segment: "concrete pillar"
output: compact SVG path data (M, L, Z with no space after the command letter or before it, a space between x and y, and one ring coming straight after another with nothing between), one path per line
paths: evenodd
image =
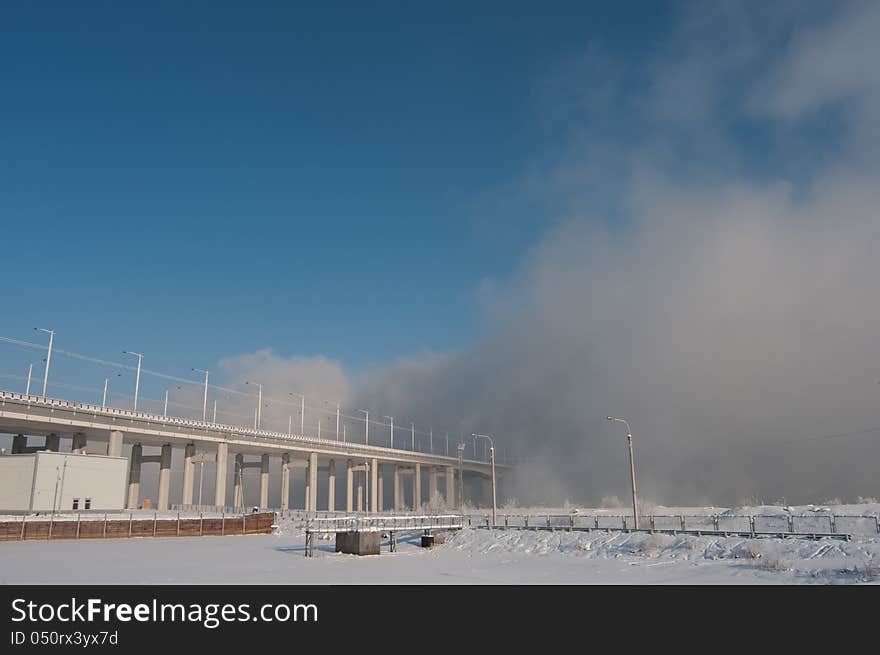
M393 503L394 511L398 512L403 509L403 501L401 483L400 468L398 464L394 464L393 469L393 496L394 498Z
M27 437L21 434L13 436L12 449L12 454L17 454L24 453L27 446Z
M379 511L379 460L374 457L370 464L370 511L374 513L374 514Z
M182 494L182 505L192 505L193 501L194 477L194 468L193 457L195 454L195 446L192 442L185 445L184 458L183 483Z
M353 479L352 462L349 458L346 463L346 512L351 513L353 510Z
M432 506L437 506L439 492L438 477L438 472L436 466L430 466L429 471L429 501Z
M413 495L413 507L414 511L418 511L422 504L421 495L422 486L421 481L421 465L417 462L414 466L413 487L414 490Z
M243 508L243 490L242 486L243 466L243 454L239 453L235 455L234 464L234 479L233 502L233 508Z
M309 454L309 474L308 472L310 494L308 511L313 512L317 512L317 486L318 464L318 454L314 452Z
M142 447L140 444L135 444L132 448L130 460L130 465L128 489L128 503L127 507L130 509L138 509Z
M54 433L47 436L45 440L45 444L46 450L54 452L60 452L60 437Z
M362 478L359 474L357 484L357 512L363 512L363 492L364 491Z
M454 490L454 480L455 470L453 466L447 466L445 476L445 506L450 509L455 507Z
M290 455L287 453L282 454L281 481L281 495L280 506L282 511L289 510L290 471L290 465L289 467Z
M378 468L378 492L377 497L378 511L380 512L384 511L384 468L381 464Z
M123 435L123 431L113 430L110 432L107 455L115 457L122 457Z
M228 444L224 443L218 443L217 447L216 462L215 497L215 505L221 507L225 507L226 501L226 481L228 448Z
M80 454L84 453L87 444L86 435L81 433L77 433L73 435L72 441L71 452L75 453Z
M169 507L170 478L172 454L172 446L169 444L164 444L161 449L158 495L157 510L162 511L167 511Z
M328 466L328 511L331 512L335 511L335 495L336 481L335 460L330 459Z
M261 460L261 468L260 503L260 508L264 508L268 507L269 483L269 454L263 454Z

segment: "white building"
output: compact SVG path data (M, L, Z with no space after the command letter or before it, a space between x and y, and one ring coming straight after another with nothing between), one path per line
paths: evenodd
M0 456L0 512L62 512L96 510L115 511L124 509L128 470L127 458L98 455L65 453L42 450L32 453Z

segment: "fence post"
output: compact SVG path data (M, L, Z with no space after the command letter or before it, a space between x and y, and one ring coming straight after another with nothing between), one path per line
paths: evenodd
M79 539L80 537L80 531L81 515L79 512L77 516L76 533L76 538Z
M595 527L598 531L599 527L599 516L597 515L594 516Z
M750 526L751 536L754 537L755 535L755 517L751 515L748 516Z
M653 533L655 529L655 519L654 515L651 515L650 518L650 524L651 532Z
M794 519L793 515L790 514L788 517L788 524L789 532L792 533L794 532Z
M54 523L54 514L52 514L50 518L50 523L48 531L47 540L51 540Z
M244 535L247 533L246 530L246 514L242 514L242 535Z
M106 538L107 528L107 523L108 517L106 512L103 524L102 535L103 538Z
M875 516L875 525L877 529L877 533L880 534L880 517Z
M25 536L25 529L26 515L22 515L22 524L20 538L22 540L24 540Z
M626 531L627 529L627 522L626 517L624 514L622 517L621 515L622 523L622 530Z
M717 532L719 529L719 518L717 514L713 516L713 529Z
M221 516L221 536L225 536L225 507L222 511Z
M685 516L683 515L679 515L680 524L681 528L682 531L686 531L686 523Z
M199 517L200 521L199 528L199 536L203 536L203 515L201 511Z
M180 536L180 513L178 510L177 517L177 532L176 530L177 536Z
M151 536L155 537L156 536L157 526L157 512L154 512L154 516L153 535Z
M570 515L569 517L570 531L572 531L574 527L574 515Z
M128 532L128 536L131 537L132 533L133 513L130 513L129 527Z

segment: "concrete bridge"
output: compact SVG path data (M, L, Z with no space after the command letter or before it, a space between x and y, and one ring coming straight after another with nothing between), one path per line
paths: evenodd
M260 468L260 507L268 507L270 465L276 460L281 472L281 510L289 509L291 470L299 467L305 471L304 510L317 512L318 470L328 472L328 510L383 512L384 482L383 463L393 466L394 511L404 511L404 485L407 478L411 481L415 510L425 501L438 501L442 498L448 507L459 506L463 499L457 497L456 471L481 478L485 498L491 478L491 465L486 462L434 454L325 439L98 406L4 391L0 391L0 433L13 434L12 454L45 450L60 451L61 439L71 439L71 452L123 456L123 444L131 444L127 507L137 509L140 496L141 466L146 463L158 463L159 472L156 510L169 509L172 448L184 450L183 488L180 505L193 505L194 471L197 462L215 462L217 474L212 504L227 507L227 468L231 458L235 467L233 479L233 507L243 506L242 471L248 467ZM345 498L338 508L335 496L337 465L345 466ZM364 489L358 472L364 472L368 482L368 507L364 507ZM45 446L28 446L28 436L45 437ZM422 499L422 474L428 475L428 498ZM160 447L160 455L143 455L144 446ZM439 479L444 478L445 490L439 488ZM500 473L510 467L496 465Z

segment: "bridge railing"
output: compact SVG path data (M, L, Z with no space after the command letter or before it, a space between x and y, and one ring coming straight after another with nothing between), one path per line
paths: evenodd
M321 532L325 533L346 532L406 531L411 530L438 529L452 529L466 527L466 518L461 515L425 515L423 516L350 516L307 519L305 526L307 532Z
M29 395L6 391L0 391L0 399L8 399L46 407L57 407L111 417L117 417L196 429L231 433L243 437L248 437L258 440L267 440L285 442L293 441L338 447L341 444L350 449L373 454L384 452L391 454L418 454L445 460L445 465L453 465L458 462L457 458L439 454L369 445L352 442L342 442L303 435L297 435L233 425L141 412L51 398L42 399L42 396ZM469 465L479 464L484 466L486 462L475 460L462 460Z

